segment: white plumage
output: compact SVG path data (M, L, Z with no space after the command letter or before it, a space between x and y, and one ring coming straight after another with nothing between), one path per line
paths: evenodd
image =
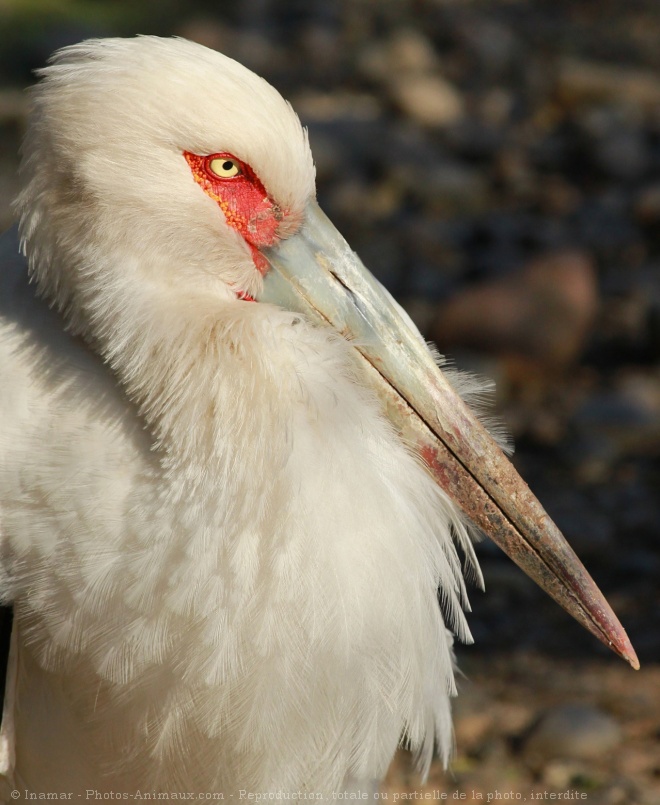
M183 154L231 154L252 170L274 203L278 240L297 232L314 191L314 170L306 136L292 110L269 85L232 60L186 41L147 38L87 42L60 52L37 86L23 164L24 188L18 200L22 241L37 288L54 310L35 297L18 258L6 258L1 288L0 361L5 378L0 391L0 496L4 600L14 602L16 677L8 692L4 723L6 784L31 791L84 791L323 792L367 784L382 777L400 740L414 748L427 769L435 740L445 761L451 751L450 698L454 691L450 629L463 640L470 639L461 608L467 602L455 540L473 557L461 514L385 417L354 346L334 331L271 304L241 301L241 293L259 298L263 283L249 235L232 225L229 213L195 181ZM448 623L436 603L439 586Z

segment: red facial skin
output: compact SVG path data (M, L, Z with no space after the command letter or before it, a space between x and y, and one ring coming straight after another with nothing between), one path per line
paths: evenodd
M263 185L250 166L228 153L217 153L203 157L184 150L183 154L191 170L195 180L209 197L216 201L222 210L227 224L241 234L250 249L256 267L264 276L268 269L268 262L259 250L264 247L273 245L278 239L277 230L286 213L270 198ZM220 177L211 170L210 164L215 160L230 160L239 167L239 172L233 177ZM238 298L253 301L244 291L238 291Z

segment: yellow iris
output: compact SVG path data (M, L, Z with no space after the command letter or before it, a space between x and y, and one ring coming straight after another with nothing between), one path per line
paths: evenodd
M231 178L237 176L241 171L239 163L235 160L228 158L215 158L209 164L209 168L214 174L220 178Z

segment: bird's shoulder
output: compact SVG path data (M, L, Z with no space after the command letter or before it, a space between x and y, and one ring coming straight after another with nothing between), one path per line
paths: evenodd
M109 484L138 456L149 456L151 441L138 414L117 383L109 367L79 338L67 332L62 316L41 299L29 279L26 261L19 252L18 235L15 229L4 234L0 240L0 530L3 540L25 530L24 514L54 507L53 494L84 479L100 478ZM69 495L70 508L76 497Z

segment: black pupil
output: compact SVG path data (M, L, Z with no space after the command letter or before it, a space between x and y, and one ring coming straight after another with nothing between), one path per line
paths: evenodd
M223 169L228 172L234 167L234 163L229 160L227 160L223 162Z

